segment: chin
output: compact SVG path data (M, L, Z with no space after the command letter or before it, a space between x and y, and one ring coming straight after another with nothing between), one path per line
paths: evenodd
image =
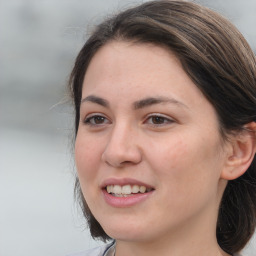
M121 222L119 221L112 225L109 225L110 223L106 226L103 227L103 228L107 235L114 239L118 240L133 241L145 240L148 232L145 233L147 234L144 234L146 229L142 227L140 226L142 225L137 225L128 223L126 222L125 224L125 219Z
M133 242L135 241L137 242L142 241L146 241L150 239L146 237L142 234L139 234L134 230L128 233L129 232L124 232L123 230L121 231L115 231L107 232L108 235L112 238L116 240L129 242Z
M144 227L144 229L141 225L137 225L137 227L133 227L130 225L125 226L123 225L119 225L118 227L104 228L105 232L112 238L116 240L130 242L140 242L144 243L147 242L151 242L157 239L158 235L161 235L161 232L151 232L150 231L149 227Z

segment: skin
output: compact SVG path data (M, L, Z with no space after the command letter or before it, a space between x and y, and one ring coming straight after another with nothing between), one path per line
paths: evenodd
M231 146L223 143L219 130L217 116L213 107L186 74L177 58L170 51L158 46L115 41L107 44L98 51L91 61L86 73L83 84L80 122L76 139L75 154L78 176L83 194L93 214L108 235L116 239L116 256L137 255L177 255L204 256L228 255L219 248L216 239L216 224L219 204L227 181L220 176L225 170ZM119 208L111 206L104 200L101 185L107 178L132 178L150 185L155 191L144 201L129 207ZM135 102L154 97L164 99L164 102L134 106ZM92 100L92 95L104 100L104 104L100 101Z

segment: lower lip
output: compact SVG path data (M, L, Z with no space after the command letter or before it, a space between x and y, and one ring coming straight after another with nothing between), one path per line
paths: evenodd
M145 193L140 193L132 195L125 197L116 197L111 194L109 194L104 188L103 191L103 195L106 202L110 205L114 207L121 208L130 207L137 204L142 202L149 198L152 195L153 191L152 191Z

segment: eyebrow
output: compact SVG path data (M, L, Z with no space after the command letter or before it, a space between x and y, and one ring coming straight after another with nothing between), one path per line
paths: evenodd
M110 105L108 101L100 97L94 96L95 95L90 95L81 100L81 103L88 102L90 102L98 104L104 107L109 108Z
M133 106L135 110L140 109L151 106L152 105L164 103L169 103L178 105L188 108L185 104L173 98L165 97L149 97L138 101L133 102ZM90 102L98 104L104 107L109 108L110 106L109 102L106 100L100 97L94 95L90 95L81 100L81 103L88 102Z
M168 103L175 104L188 108L186 105L179 101L173 98L165 97L150 97L148 98L147 98L134 102L134 104L133 104L135 109L139 109L147 107L152 105L164 103Z

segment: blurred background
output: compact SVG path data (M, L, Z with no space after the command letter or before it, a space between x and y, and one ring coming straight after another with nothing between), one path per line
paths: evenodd
M91 239L81 216L73 199L73 189L75 173L72 148L73 116L73 111L67 96L67 80L76 56L85 41L88 29L100 21L108 14L142 1L117 0L11 0L0 0L0 130L0 256L64 256L68 254L81 251L99 244ZM197 1L218 11L226 16L238 27L250 44L256 52L256 0L250 0L202 0ZM245 256L251 256L256 255L256 239L254 238L244 252Z

